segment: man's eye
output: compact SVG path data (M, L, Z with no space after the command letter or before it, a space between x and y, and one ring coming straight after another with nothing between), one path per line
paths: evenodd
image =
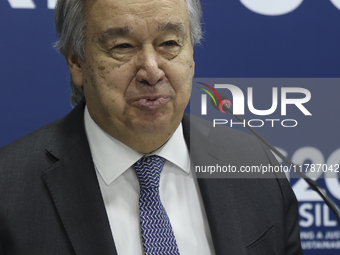
M116 49L124 49L129 48L132 46L130 44L124 43L125 44L120 44L114 47Z
M176 41L172 40L171 41L167 41L162 44L165 46L178 46L178 43Z

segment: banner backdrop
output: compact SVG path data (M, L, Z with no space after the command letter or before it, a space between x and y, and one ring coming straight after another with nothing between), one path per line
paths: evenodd
M338 111L340 90L338 79L319 79L321 78L340 78L340 0L238 0L231 1L203 0L203 27L205 34L201 45L195 46L195 55L196 69L193 89L204 95L204 91L196 89L197 82L211 82L212 87L216 83L210 78L223 78L223 83L239 86L247 101L247 87L253 87L254 108L260 110L270 109L272 101L272 88L277 86L279 95L284 87L300 87L310 91L311 98L305 106L312 116L305 116L296 106L288 105L287 111L297 111L295 115L288 119L296 119L300 124L294 128L284 128L280 121L277 128L270 128L270 122L266 122L267 127L258 130L296 164L321 164L330 167L340 163L340 141L338 132L340 124ZM56 37L53 21L53 11L56 0L5 0L0 2L1 49L0 70L1 78L0 101L1 123L0 147L64 115L71 110L69 99L69 75L65 61L53 48ZM303 181L292 177L291 184L299 200L300 223L302 245L306 254L340 254L340 228L333 215L317 195L307 187ZM340 191L339 174L334 171L330 178L317 177L317 181L340 206ZM268 83L268 87L252 83L241 84L239 80L229 78L265 78L259 84ZM292 79L293 83L276 84L278 80L271 80L266 78L311 78L309 79ZM278 119L283 119L279 102L277 109ZM267 117L255 117L251 115L251 119L264 119ZM294 122L285 122L287 126Z

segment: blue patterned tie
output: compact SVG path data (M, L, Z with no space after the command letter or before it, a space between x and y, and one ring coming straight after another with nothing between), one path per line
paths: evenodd
M140 196L139 200L140 212L140 219L141 231L145 255L166 255L180 255L169 219L165 210L160 200L159 191L159 187L160 175L165 162L165 158L153 155L155 156L144 157L137 161L134 165L140 184Z

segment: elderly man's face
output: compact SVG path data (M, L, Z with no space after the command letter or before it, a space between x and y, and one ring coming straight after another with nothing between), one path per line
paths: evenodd
M119 140L129 145L131 138L163 136L169 136L178 126L190 96L192 79L194 74L193 50L190 39L189 23L184 0L92 0L86 2L86 15L85 46L86 58L85 62L69 59L69 65L74 82L79 86L84 86L84 90L88 108L91 116L98 125L108 133Z

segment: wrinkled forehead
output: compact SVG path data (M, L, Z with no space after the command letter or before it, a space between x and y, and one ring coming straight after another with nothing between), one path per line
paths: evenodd
M182 23L188 26L189 22L186 7L185 0L87 0L85 3L85 15L86 23L101 23L102 25L111 26L113 25L123 27L127 25L144 21L157 26L160 24L164 24L169 21L172 23Z

